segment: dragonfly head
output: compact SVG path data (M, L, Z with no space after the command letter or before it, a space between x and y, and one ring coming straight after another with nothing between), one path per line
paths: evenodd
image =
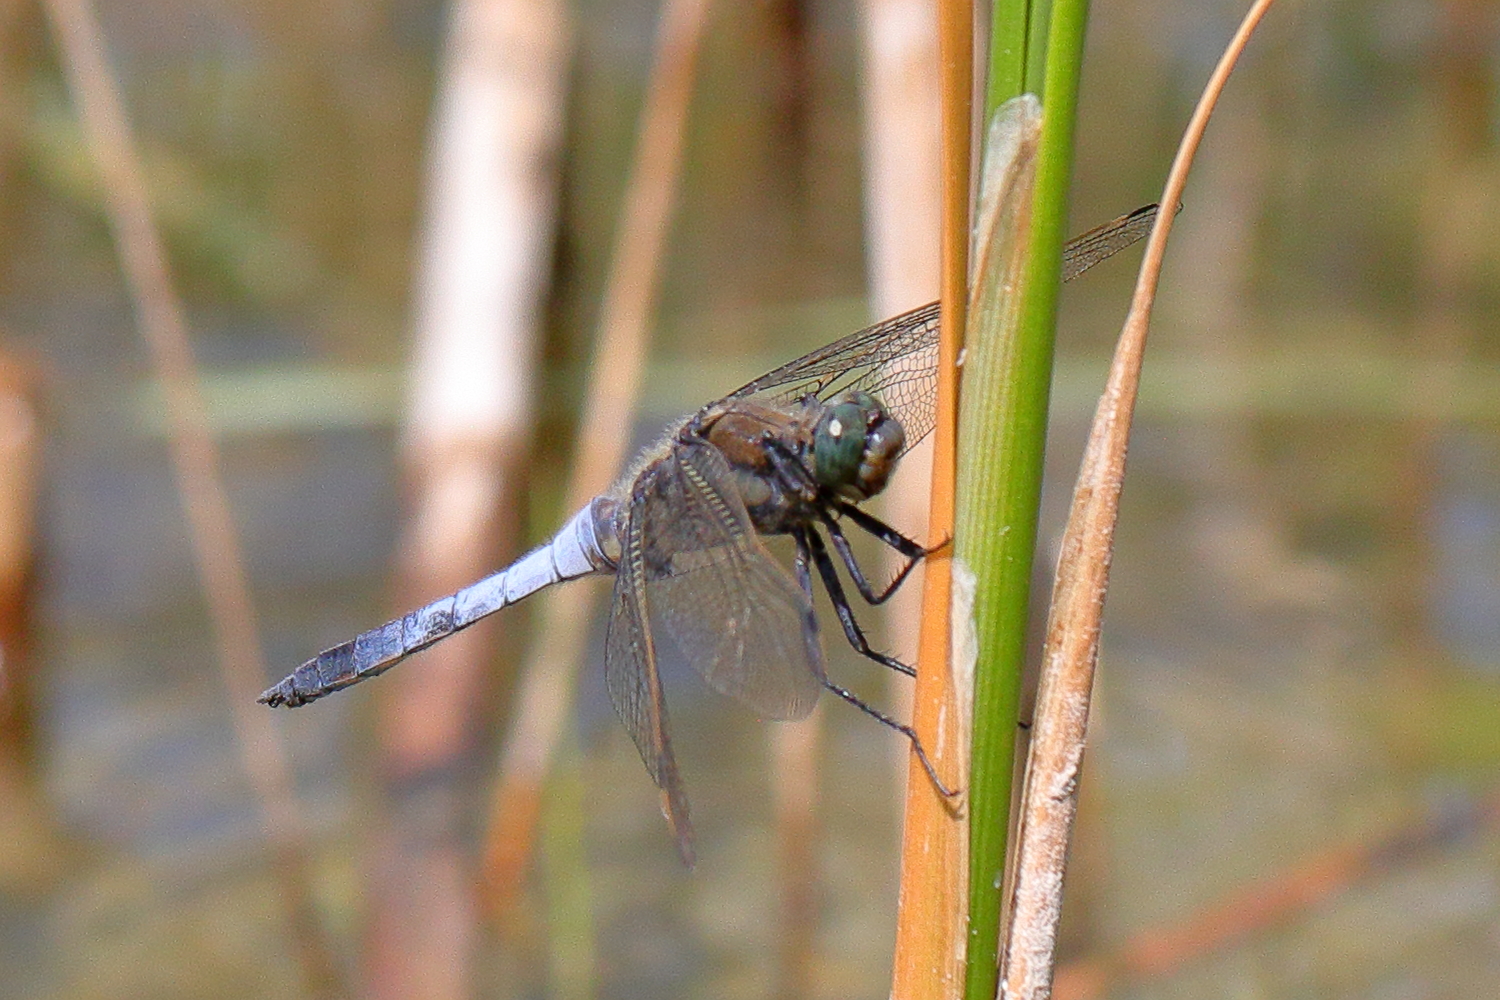
M863 501L883 490L905 445L904 428L879 401L866 392L849 391L833 398L826 406L815 429L813 443L813 473L819 484L854 502Z

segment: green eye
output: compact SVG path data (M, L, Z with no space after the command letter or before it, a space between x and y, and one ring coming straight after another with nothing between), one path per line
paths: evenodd
M833 489L851 485L857 480L865 446L867 410L856 402L845 402L828 407L820 421L814 435L813 456L814 476L821 485Z

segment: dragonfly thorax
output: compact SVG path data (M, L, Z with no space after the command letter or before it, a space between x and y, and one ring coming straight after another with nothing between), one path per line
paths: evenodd
M874 397L865 392L851 391L834 398L826 406L814 430L812 452L812 473L820 485L853 502L861 502L883 490L905 445L905 433L899 421Z

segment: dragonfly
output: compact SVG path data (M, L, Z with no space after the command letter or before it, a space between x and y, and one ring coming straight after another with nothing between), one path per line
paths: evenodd
M313 657L258 698L269 706L297 707L380 674L416 652L549 586L596 573L615 577L603 651L605 680L611 701L663 797L663 810L685 864L694 863L688 802L672 748L659 668L658 639L667 636L710 686L770 720L805 718L824 689L907 738L935 787L947 797L955 793L941 782L915 731L829 679L814 611L814 573L828 595L846 640L861 655L910 677L914 668L873 648L862 631L838 571L835 556L866 605L882 605L931 551L860 507L883 491L903 455L934 428L940 304L931 303L851 334L753 380L680 421L607 492L586 503L553 538L503 570ZM1064 250L1063 278L1067 281L1146 235L1155 218L1153 204L1070 240ZM876 588L855 557L846 524L896 551L904 561L890 582ZM791 573L769 553L765 540L789 535L794 547Z

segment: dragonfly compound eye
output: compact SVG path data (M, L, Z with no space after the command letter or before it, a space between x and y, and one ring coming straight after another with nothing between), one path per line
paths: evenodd
M904 431L876 400L866 393L853 392L837 398L828 405L820 419L814 435L813 450L814 476L820 484L855 502L866 499L882 490L904 445Z

